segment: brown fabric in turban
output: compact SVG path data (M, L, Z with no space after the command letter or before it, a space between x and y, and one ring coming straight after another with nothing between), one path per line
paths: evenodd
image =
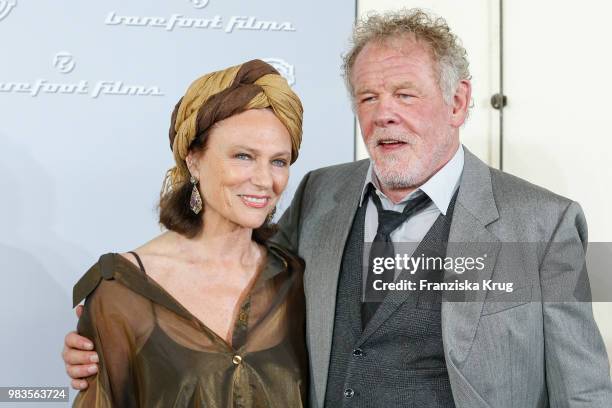
M240 65L205 75L192 82L186 93L178 102L172 114L169 135L171 148L173 152L176 166L168 171L162 192L162 196L175 185L185 182L189 179L189 174L185 161L186 157L193 142L207 131L217 122L250 109L271 108L280 121L284 124L290 134L292 145L291 164L297 159L302 136L302 124L303 108L297 95L292 91L287 82L272 66L260 60L253 60Z

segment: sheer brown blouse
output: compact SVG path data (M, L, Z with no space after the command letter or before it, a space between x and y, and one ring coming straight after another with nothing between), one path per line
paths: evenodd
M107 254L88 270L74 288L74 305L86 298L85 309L78 325L79 333L93 340L100 358L99 373L88 378L89 388L79 393L74 402L74 407L299 407L306 406L308 373L304 333L304 305L302 281L303 263L280 248L269 245L266 261L234 321L231 345L209 329L145 273L121 255Z

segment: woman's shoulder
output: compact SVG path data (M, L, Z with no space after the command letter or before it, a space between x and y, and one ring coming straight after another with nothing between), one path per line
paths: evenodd
M166 240L165 234L161 234L135 249L135 250L124 253L107 253L100 256L97 262L93 264L74 286L73 291L73 307L89 296L100 286L104 286L115 291L120 291L125 289L120 286L130 289L138 289L137 292L141 292L146 286L146 274L141 263L138 254L145 254L156 250ZM114 284L119 282L121 285Z
M103 272L107 276L109 276L109 269L108 271L109 262L112 258L113 254L109 253L101 256L96 263L94 263L76 283L73 288L73 307L75 307L93 292L97 288L104 278Z
M109 324L116 325L129 329L129 333L139 339L147 339L155 320L150 300L144 296L141 288L145 287L146 283L137 283L146 281L139 276L138 270L134 268L130 262L118 253L108 253L102 255L87 271L73 288L73 302L74 306L85 300L84 311L79 320L78 331L94 336L96 326L101 324L105 331L110 327Z
M302 258L288 249L282 246L272 242L267 241L266 245L268 252L268 262L280 262L284 268L294 272L303 273L305 264Z
M116 253L107 253L100 256L97 262L92 265L78 281L73 288L73 308L95 292L99 293L99 296L108 297L115 299L121 299L120 292L124 292L129 289L142 279L137 267L123 255Z

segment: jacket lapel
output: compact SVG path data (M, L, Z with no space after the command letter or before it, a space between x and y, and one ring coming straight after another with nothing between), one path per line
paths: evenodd
M316 234L306 257L306 272L304 276L304 288L307 301L307 336L312 372L311 372L316 400L322 405L325 397L335 315L337 286L343 253L350 229L356 212L369 165L369 159L355 163L355 169L345 179L334 181L339 187L329 202L323 198L310 198L317 200L317 214L311 214L306 222L315 224Z
M441 312L443 341L446 359L452 363L446 365L458 366L466 358L474 340L487 291L482 288L482 281L491 278L501 244L497 238L486 227L499 218L499 215L493 194L489 167L465 148L465 163L450 230L447 256L455 259L459 257L486 255L483 270L467 272L463 276L447 270L445 274L445 281L464 280L480 283L480 291L466 291L463 301L443 301Z

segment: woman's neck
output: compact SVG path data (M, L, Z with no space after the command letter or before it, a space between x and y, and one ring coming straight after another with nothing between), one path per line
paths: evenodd
M184 253L189 258L197 262L213 261L236 265L249 266L259 261L261 251L256 243L252 239L253 229L241 226L221 217L216 217L212 214L206 214L214 216L205 216L202 231L196 236L192 238L187 238L176 235L180 242L179 247L179 251Z

